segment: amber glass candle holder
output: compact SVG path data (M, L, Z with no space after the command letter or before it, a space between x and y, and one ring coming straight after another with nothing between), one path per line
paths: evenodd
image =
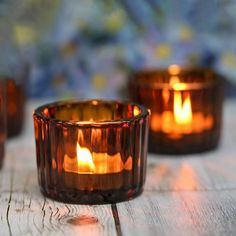
M0 169L2 168L4 157L4 146L6 134L6 98L6 82L4 79L0 78Z
M149 113L145 107L132 103L109 101L90 100L92 101L69 102L59 102L43 106L36 109L33 116L34 120L36 141L37 161L39 183L42 193L46 196L63 202L85 204L96 204L111 203L130 199L141 193L145 181L148 126Z
M25 98L25 96L24 87L22 83L17 83L15 79L7 78L7 133L8 137L12 137L16 136L20 134L22 130L24 118Z
M155 153L178 154L186 154L206 151L215 148L218 144L220 136L222 113L223 91L223 81L221 77L210 69L183 69L176 65L172 65L167 70L153 70L141 71L134 74L129 83L129 88L131 99L136 102L144 105L151 110L149 138L149 151Z

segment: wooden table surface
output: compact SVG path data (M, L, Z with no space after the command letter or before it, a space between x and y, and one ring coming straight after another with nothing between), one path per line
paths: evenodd
M148 164L147 179L144 192L140 197L130 201L111 205L89 206L64 204L47 199L42 196L39 190L37 179L33 126L31 116L33 107L37 106L37 102L29 102L27 108L27 118L24 133L17 138L10 140L7 144L7 152L5 158L4 168L0 172L0 235L82 235L86 236L93 235L209 235L236 235L236 101L226 101L224 112L224 124L221 145L217 150L201 154L175 157L156 155L148 155Z

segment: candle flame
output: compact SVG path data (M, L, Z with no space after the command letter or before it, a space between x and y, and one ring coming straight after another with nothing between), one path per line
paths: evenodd
M79 143L77 143L77 155L78 171L84 173L94 173L95 171L95 167L92 156L91 151L90 153L89 149L80 147Z
M177 123L180 124L188 124L192 122L192 112L190 96L189 93L183 102L183 105L182 103L182 99L181 92L177 91L175 91L174 94L174 117Z
M138 116L140 113L140 109L139 108L135 106L133 110L133 114L134 116Z
M172 76L170 79L170 85L173 87L174 91L174 115L175 121L179 124L188 124L192 122L192 113L191 102L189 92L187 95L182 104L182 96L180 91L183 90L184 90L188 87L187 86L185 83L181 83L178 76Z
M180 73L181 71L181 67L180 66L176 64L173 64L168 67L168 71L170 75L176 75Z

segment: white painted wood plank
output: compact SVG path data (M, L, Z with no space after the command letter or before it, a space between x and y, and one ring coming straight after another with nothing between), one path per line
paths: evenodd
M132 201L117 205L119 213L121 226L121 230L124 235L134 235L138 236L147 235L184 235L188 236L195 235L236 235L236 190L231 191L223 191L191 192L157 192L159 193L146 192L138 198Z
M149 157L149 166L147 178L145 189L149 191L165 191L198 190L219 190L236 189L236 155L232 153L227 155L221 149L201 156L195 156L180 158L172 157L174 158L154 157Z
M1 205L6 205L5 209L0 209L0 218L3 219L0 224L0 229L1 235L48 235L52 234L61 235L72 235L79 234L83 235L86 231L86 235L116 235L114 223L110 206L99 206L99 210L97 206L84 206L65 204L55 202L48 199L44 199L35 187L36 181L32 178L25 187L25 192L19 185L18 190L15 190L11 193L7 191L2 194L0 199ZM24 174L20 171L19 173L22 179L24 179ZM7 210L9 205L9 211Z
M164 191L199 190L211 190L215 189L219 190L236 189L236 150L235 152L236 145L236 101L229 101L225 103L224 118L221 143L218 149L208 152L198 154L179 156L157 155L149 155L149 169L145 189L149 191Z
M8 154L4 169L0 173L1 184L0 191L0 235L83 235L116 235L115 223L110 205L98 206L86 206L65 204L57 202L44 198L39 191L36 168L29 160L33 156L31 152L24 151L24 156L18 155L12 155ZM12 153L10 150L8 153Z

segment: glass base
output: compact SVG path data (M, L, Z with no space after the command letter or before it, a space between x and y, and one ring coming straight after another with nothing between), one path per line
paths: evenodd
M166 134L162 133L150 133L148 151L151 153L165 154L176 155L185 155L189 154L200 153L212 150L216 148L218 146L220 134L218 129L216 132L213 132L207 131L200 134L195 134L185 135L179 139L173 139L169 138Z
M63 190L59 192L50 191L48 192L41 188L41 191L44 196L52 199L58 201L66 203L75 204L110 204L125 201L130 200L134 198L142 193L143 189L142 187L135 187L137 188L132 188L128 190L116 190L118 189L112 190L105 190L85 191L74 189L69 189L71 190L66 189L64 192Z

